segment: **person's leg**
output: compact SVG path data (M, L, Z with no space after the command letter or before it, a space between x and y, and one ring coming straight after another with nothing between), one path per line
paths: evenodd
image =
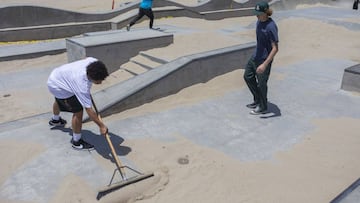
M128 26L129 26L129 28L132 26L145 15L144 9L140 8L139 7L139 11L137 16L130 22Z
M53 114L59 116L60 112L60 109L58 103L55 101L54 100L53 107Z
M150 19L149 26L150 30L151 29L153 28L154 16L152 9L146 9L145 11L145 15Z
M81 110L81 111L73 113L72 122L72 128L73 132L72 139L71 144L72 142L72 147L79 150L83 150L85 149L90 150L94 148L94 146L93 145L88 143L82 139L82 133L81 135L82 127L82 122L83 114L83 110Z
M354 10L357 10L358 8L359 0L354 0L353 7Z
M80 150L86 149L90 150L94 148L94 146L93 145L88 143L82 139L82 128L83 112L83 108L75 96L71 102L73 111L72 122L72 141L71 141L73 149L74 148Z
M253 96L253 104L258 104L259 102L259 94L258 85L256 79L256 65L255 63L251 58L248 62L247 66L245 67L245 71L243 77L249 89Z
M73 113L72 120L72 127L73 133L77 134L81 134L82 125L83 111L83 110L76 113ZM79 141L77 140L76 140L74 141Z
M53 115L50 121L49 120L49 125L54 126L65 126L67 122L65 121L67 120L62 119L60 116L60 111L61 111L58 103L55 98L55 100L53 104Z
M271 62L266 69L262 74L258 74L256 75L258 83L259 97L259 106L261 111L263 111L267 110L268 106L267 105L268 102L267 97L268 88L267 83L270 75L271 69Z

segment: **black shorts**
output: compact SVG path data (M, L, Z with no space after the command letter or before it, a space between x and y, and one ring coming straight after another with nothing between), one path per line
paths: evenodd
M76 96L75 95L69 98L63 99L61 99L55 98L56 101L59 107L60 111L70 112L75 113L79 112L83 110L83 108L81 104L78 100Z

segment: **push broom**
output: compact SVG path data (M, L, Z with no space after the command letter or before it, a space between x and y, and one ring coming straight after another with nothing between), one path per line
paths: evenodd
M107 131L105 135L106 140L110 148L112 157L113 157L116 165L116 169L115 169L111 179L109 185L98 191L97 200L109 193L126 186L140 181L148 178L154 176L154 174L152 173L147 173L145 174L125 165L123 166L120 161L117 155L108 133ZM122 181L112 184L113 181L117 171L119 172L122 179ZM125 168L130 170L133 171L136 175L127 179L125 172ZM102 120L102 119L94 102L93 98L91 97L92 102L96 113L97 114L99 119Z

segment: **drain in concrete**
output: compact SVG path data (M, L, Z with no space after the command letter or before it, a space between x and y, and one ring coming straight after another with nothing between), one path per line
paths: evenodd
M189 161L188 156L184 156L186 157L182 157L178 158L177 162L182 165L190 164L189 163Z

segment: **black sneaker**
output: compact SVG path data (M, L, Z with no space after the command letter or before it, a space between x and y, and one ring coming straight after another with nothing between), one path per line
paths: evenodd
M258 103L254 102L250 104L245 105L247 106L246 107L253 109L257 107L258 105Z
M49 125L54 126L65 126L67 122L67 121L63 119L60 117L59 120L56 120L52 119L49 121Z
M252 110L250 113L251 115L255 115L266 114L267 113L267 109L260 109L259 105L258 107L257 105L256 109Z
M94 148L94 146L93 145L88 143L81 139L80 140L76 142L72 139L71 141L72 145L73 148L79 150L93 150Z

